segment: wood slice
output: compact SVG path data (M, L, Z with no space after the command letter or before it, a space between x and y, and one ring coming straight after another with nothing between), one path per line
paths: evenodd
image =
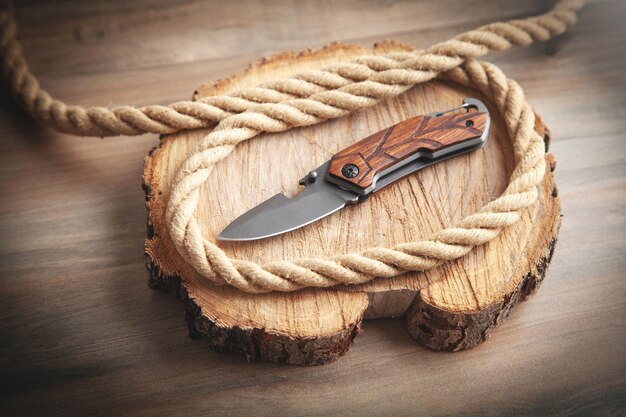
M346 352L361 328L363 318L403 317L408 332L419 342L437 351L467 349L483 341L518 302L540 285L552 254L560 223L560 207L552 175L555 160L548 155L550 171L541 185L540 200L523 214L523 220L486 245L476 249L462 259L423 273L411 273L391 279L381 279L362 285L328 289L308 289L291 293L247 294L232 288L217 286L197 275L174 249L163 222L165 203L176 170L208 129L167 135L146 159L143 178L148 216L147 260L151 286L172 291L184 301L191 336L204 336L215 350L243 353L247 358L310 366L329 362ZM363 204L351 206L320 221L284 235L255 242L219 243L230 256L262 263L302 257L323 257L416 240L461 220L503 192L514 165L512 148L501 120L490 105L494 123L485 149L429 167L383 190ZM292 196L299 191L298 179L343 148L379 130L413 116L457 106L465 96L487 100L477 92L449 83L437 81L417 86L404 94L343 118L318 125L277 134L264 134L238 146L226 160L217 165L208 183L202 189L202 202L197 211L207 238L213 238L235 217L279 192ZM363 47L334 44L315 51L279 55L251 65L243 74L201 86L193 98L219 94L347 60L366 52L379 54L411 48L398 42L384 42L369 50ZM546 137L546 129L539 120L535 129Z

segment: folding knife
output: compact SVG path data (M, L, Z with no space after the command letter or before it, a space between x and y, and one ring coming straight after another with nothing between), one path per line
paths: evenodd
M305 187L298 195L290 199L282 194L278 194L246 212L229 224L218 236L219 241L249 241L275 236L302 227L331 214L348 205L364 201L370 196L393 182L425 167L460 154L481 148L487 140L491 121L487 107L479 99L465 98L461 107L408 119L374 134L344 149L299 181Z

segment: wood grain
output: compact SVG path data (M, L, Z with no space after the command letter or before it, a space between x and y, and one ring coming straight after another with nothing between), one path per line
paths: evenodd
M470 348L485 340L519 301L529 295L542 281L554 247L560 224L560 206L550 168L542 181L540 198L517 222L484 247L474 249L470 255L423 273L409 273L360 285L284 293L253 295L218 287L198 275L173 247L165 221L165 207L176 171L208 131L190 131L165 136L147 158L143 176L149 229L146 245L151 287L172 291L184 301L187 321L192 336L206 337L213 350L241 353L251 360L258 359L307 366L325 364L346 353L361 326L363 318L402 317L408 332L419 342L435 350L458 350ZM484 148L415 172L381 191L355 210L345 209L306 227L258 242L218 242L228 254L264 264L278 260L353 252L376 245L384 235L386 247L421 237L460 220L453 217L468 215L503 191L513 167L513 151L499 114L491 109L494 127ZM216 239L211 230L219 230L230 221L230 213L240 214L277 192L289 193L302 173L311 170L312 156L324 160L326 150L347 146L345 158L350 158L355 148L371 148L373 155L385 132L348 146L359 125L366 119L368 128L376 130L389 124L385 115L402 120L407 115L430 112L420 103L429 103L430 109L457 108L463 99L480 93L448 83L430 82L358 113L311 127L262 136L239 145L231 155L215 167L212 177L202 186L202 197L196 218L207 239ZM228 82L206 83L194 98L220 94L346 60L364 53L384 54L405 50L410 46L396 42L382 42L372 50L336 43L320 49L269 57L228 78ZM468 112L439 118L419 117L398 123L381 147L401 159L404 150L439 149L453 142L479 137L487 127L487 113ZM545 127L538 117L535 129L543 137L548 138ZM286 188L274 189L277 178ZM476 121L475 126L465 126L467 120Z
M552 129L552 149L559 162L556 172L564 217L558 247L543 288L504 323L496 336L476 349L445 355L418 347L396 320L370 320L348 355L332 365L302 369L266 363L251 365L238 356L214 353L186 336L180 303L167 294L146 290L143 242L145 235L145 208L140 183L143 156L159 142L152 136L98 140L69 137L40 129L18 111L3 88L0 92L0 187L3 197L0 213L0 413L19 415L266 415L621 415L626 407L625 271L626 267L626 154L624 113L626 4L619 1L592 1L581 13L579 26L554 43L488 56L522 85L531 103ZM312 2L227 5L205 2L170 2L158 4L132 0L122 3L17 1L25 54L44 85L64 99L81 104L145 104L185 98L200 83L238 72L248 63L272 52L323 45L333 40L368 44L392 36L422 48L482 23L535 13L548 7L542 1L475 1L472 8L460 0L436 2L333 2L324 7Z
M454 114L435 118L428 116L419 116L408 119L371 135L333 155L329 168L329 174L341 180L349 183L364 191L373 185L375 177L390 169L416 153L420 152L427 156L453 145L481 137L485 130L488 117L487 113L465 112L461 114ZM347 175L343 172L345 165L355 165L356 170Z

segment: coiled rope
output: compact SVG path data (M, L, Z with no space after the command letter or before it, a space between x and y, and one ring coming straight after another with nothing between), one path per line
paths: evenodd
M382 56L362 56L351 62L311 71L230 94L170 104L141 107L122 106L113 108L69 106L44 92L29 70L16 37L16 25L9 8L0 11L0 48L2 68L12 90L27 112L37 120L59 131L88 136L137 135L148 132L162 134L217 125L198 145L197 150L182 164L173 181L165 214L170 236L179 253L200 274L216 283L231 285L247 292L291 291L306 287L326 287L343 284L365 283L379 277L392 277L410 271L426 270L463 256L474 248L495 238L502 229L517 222L522 211L537 201L537 187L545 172L545 151L542 138L534 131L535 116L519 85L493 64L475 60L492 50L505 50L515 45L524 46L559 35L576 22L576 15L584 0L561 0L547 13L526 19L492 23L462 34L424 50L394 53ZM208 180L215 164L227 157L237 144L265 132L280 132L296 127L312 125L373 105L383 99L399 95L415 85L435 78L442 77L479 90L493 102L502 116L514 146L516 165L504 194L452 227L444 229L421 241L400 244L390 248L372 248L358 254L347 254L325 259L316 258L274 262L264 265L228 257L213 241L203 236L195 215L202 185Z

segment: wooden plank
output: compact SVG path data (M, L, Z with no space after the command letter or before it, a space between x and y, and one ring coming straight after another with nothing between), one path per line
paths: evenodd
M143 156L157 142L153 136L99 140L73 138L38 129L15 108L3 89L0 93L0 189L4 192L0 213L0 409L8 415L177 415L244 414L253 410L261 415L300 414L351 414L498 415L620 415L626 406L625 295L626 154L624 113L626 4L618 1L593 1L582 12L579 25L557 43L493 56L493 60L522 84L532 104L551 128L558 167L556 172L564 215L558 248L542 290L512 315L496 337L474 350L453 354L434 353L415 345L396 320L371 321L348 355L339 363L312 369L288 368L271 364L249 364L235 356L219 355L185 336L180 305L168 295L146 290L142 253L145 213L139 183ZM298 17L297 7L285 7L273 15L263 16L263 26L279 28L239 55L224 59L215 42L196 42L196 33L187 32L158 50L136 47L130 57L124 42L142 45L148 35L158 35L167 24L159 25L151 16L170 13L167 7L148 8L142 3L18 2L18 15L27 39L25 51L42 82L66 100L88 104L165 102L186 97L199 83L240 70L247 63L269 52L321 45L330 39L365 43L391 36L421 47L483 22L542 9L541 2L506 2L502 8L482 0L467 8L450 9L449 4L417 3L413 13L407 13L408 2L358 3L318 14L311 7L304 9L296 38L282 24ZM111 41L68 42L80 21L89 32L100 18L114 23L134 9L135 24L159 29L130 31ZM188 12L176 16L181 21L219 26L219 16L197 17L190 1ZM221 34L231 49L258 32L259 26L239 27L240 41L230 41L228 27ZM188 57L170 65L168 56L193 44L206 55ZM377 14L357 24L373 3ZM397 30L393 19L406 12L408 17ZM251 7L245 3L221 8ZM354 21L343 30L339 22Z

